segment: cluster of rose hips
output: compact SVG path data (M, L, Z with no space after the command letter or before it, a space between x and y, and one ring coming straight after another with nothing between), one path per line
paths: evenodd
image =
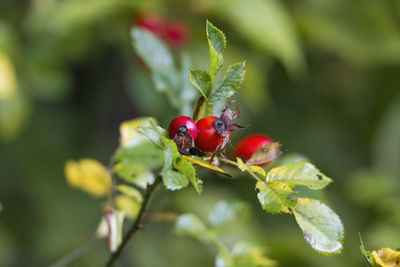
M238 108L233 111L227 107L226 107L219 118L215 116L210 116L202 118L196 124L190 117L184 116L180 116L173 119L169 126L169 137L174 140L178 147L179 152L186 155L197 155L199 156L212 155L212 158L219 153L224 157L226 147L230 142L230 136L232 131L246 128L248 127L237 124L231 124L232 120L237 119L239 116L240 112ZM241 140L235 148L234 153L235 158L238 157L245 161L251 158L254 153L260 148L272 143L274 142L270 137L260 134L253 134ZM270 163L270 162L264 162L257 165L266 165Z
M173 47L178 47L187 44L190 38L190 31L187 25L183 22L178 20L174 20L168 19L156 13L143 13L136 16L135 23L138 27L143 28L151 32L166 42Z

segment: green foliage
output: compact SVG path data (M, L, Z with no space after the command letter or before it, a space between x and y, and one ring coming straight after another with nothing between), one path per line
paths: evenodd
M231 202L222 200L218 202L210 212L208 216L208 220L211 225L209 226L204 223L198 216L188 213L180 215L176 221L175 226L175 232L180 235L193 237L207 244L214 244L218 251L216 256L215 265L217 267L223 266L228 267L269 267L276 266L276 262L265 256L265 250L251 243L240 241L235 243L231 251L219 238L218 233L218 228L227 228L228 224L246 215L248 210L245 203L238 201Z
M224 101L233 95L243 82L245 73L245 62L233 64L229 67L222 79L213 86L215 74L219 71L223 63L223 57L222 53L226 45L226 39L224 33L208 21L207 21L206 26L207 38L209 46L209 72L202 70L190 70L190 80L193 86L198 89L202 96L198 100L194 115L194 120L196 121L203 117L209 116L213 115L213 104L219 101Z
M307 162L297 162L295 163L289 163L284 165L280 167L273 168L268 174L266 180L269 181L273 181L284 182L293 187L299 185L306 186L311 189L317 190L322 189L328 185L332 180L323 174L311 164Z
M290 163L273 168L266 174L264 170L257 166L247 166L243 161L238 158L237 166L242 171L247 171L257 180L256 187L258 191L257 196L262 208L266 211L273 214L284 213L293 213L300 227L303 231L305 240L316 250L321 253L330 254L340 253L342 246L344 231L342 223L339 217L327 206L316 200L305 198L297 198L295 193L292 188L300 185L315 190L322 189L332 181L313 166L313 165L307 162L301 161Z
M211 84L212 84L210 75L206 71L202 70L190 70L190 81L196 89L200 90L199 91L205 99L205 100L209 100L207 98L211 91Z
M139 57L144 61L151 72L154 85L157 90L165 93L171 105L183 114L187 114L191 111L191 107L195 96L192 92L194 90L192 86L187 86L189 78L187 74L186 70L190 64L187 57L182 57L182 71L178 70L171 52L165 43L148 31L138 28L133 28L131 34L134 48Z
M299 198L296 206L293 211L297 222L302 230L303 231L305 240L317 251L326 254L334 254L339 253L342 249L342 242L344 235L344 229L340 218L327 206L317 200Z
M294 208L296 204L296 200L291 198L291 196L294 192L286 183L280 182L267 182L269 183L261 182L257 182L256 187L259 191L257 194L258 199L263 209L268 212L273 214L284 213L290 213L292 208Z
M211 79L211 81L214 79L215 75L223 64L223 58L222 53L224 49L226 46L226 39L225 35L221 30L214 26L211 22L207 21L206 24L206 30L209 47L209 71Z
M183 158L179 158L179 159L175 167L179 171L183 174L189 179L197 193L200 194L201 194L202 190L202 180L196 177L196 172L194 167L190 162Z
M237 63L230 66L226 72L224 77L215 87L209 95L210 101L215 102L221 99L226 99L232 96L242 83L244 79L245 69L245 62Z

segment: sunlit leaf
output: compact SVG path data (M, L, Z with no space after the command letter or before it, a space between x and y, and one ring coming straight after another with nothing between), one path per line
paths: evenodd
M213 240L214 236L206 227L199 217L193 214L187 213L189 214L184 214L179 216L175 224L175 232L180 235L184 235L191 236L203 242L207 243Z
M67 181L70 186L78 188L91 194L97 197L105 196L109 191L111 187L111 177L109 171L99 162L93 159L81 159L80 161L76 161L72 160L67 161L65 165L65 174Z
M138 132L138 128L141 127L149 127L150 125L149 117L139 117L141 118L132 119L134 120L124 121L120 126L120 142L121 146L126 148L129 147L134 147L148 140L144 135Z
M202 190L202 180L196 177L196 173L195 169L191 163L185 159L184 158L180 158L175 166L178 171L185 175L189 179L193 186L195 190L198 194L201 194Z
M298 162L294 163L290 163L271 169L268 173L266 181L275 181L284 182L292 186L300 185L309 187L311 189L321 189L328 185L332 180L323 174L313 165L307 162Z
M139 211L140 210L141 202L138 202L137 199L124 195L119 195L115 197L115 203L116 207L119 211L123 211L128 218L132 219L136 218Z
M302 230L303 231L305 240L317 251L324 254L336 254L341 252L342 248L342 242L344 234L344 230L343 225L340 219L329 207L317 200L303 198L299 198L296 206L293 211L297 222Z
M154 174L150 171L148 166L142 164L138 164L133 162L121 162L114 165L114 170L118 176L128 182L136 185L142 188L146 188L148 184L152 184L155 179ZM162 162L162 157L161 159L157 157L156 161L161 161L155 165L161 166Z
M251 165L247 165L243 162L241 158L237 158L238 168L242 171L246 171L254 173L257 173L261 175L265 178L266 177L266 173L264 169L258 166Z
M224 78L214 87L209 96L210 101L214 102L219 100L223 100L228 98L232 96L237 90L240 86L244 80L245 70L245 62L240 62L242 63L237 63L230 66L226 72Z
M240 243L235 244L232 250L232 255L234 259L235 267L271 267L279 265L276 261L270 259L264 255L265 251L260 247L248 243L242 242L238 242Z
M135 201L139 203L142 202L143 198L141 193L135 188L131 186L123 184L117 186L117 190L125 195L130 197L135 200Z
M206 100L211 91L211 80L210 76L206 71L202 70L190 70L190 80L192 84L203 96Z
M159 126L158 125L157 121L153 118L149 118L148 122L149 126L141 127L137 128L138 132L139 132L145 136L156 145L161 148L165 147L164 146L164 142L163 139L168 137L167 136L166 130Z
M108 227L108 244L109 250L114 253L122 241L123 227L124 219L126 214L122 211L111 210L107 210L104 212Z
M282 151L280 150L281 144L278 142L273 142L257 149L256 151L246 162L247 165L260 165L269 163L275 160L281 156L282 155Z
M386 267L393 267L400 266L400 251L395 251L390 248L383 248L381 249L375 252L375 250L371 252L371 254L377 266Z
M256 187L259 191L257 194L258 199L263 209L268 212L273 214L284 213L291 213L291 210L296 206L296 200L290 196L294 193L292 189L286 183L280 182L257 182Z
M223 32L213 25L211 22L207 21L206 26L206 31L208 40L209 48L210 73L211 80L213 80L216 73L217 73L221 66L223 62L222 52L223 50L226 46L226 38Z
M17 89L17 83L15 71L12 63L6 54L4 54L0 49L0 100L6 100L11 98L16 95Z
M191 157L183 155L181 155L182 157L183 158L195 164L208 169L212 170L230 177L234 177L231 174L218 167L212 165L208 162L200 158L196 157Z
M167 169L169 170L163 170L161 173L165 187L170 190L178 190L183 188L187 186L188 185L188 181L187 177L183 174L179 172L173 170Z

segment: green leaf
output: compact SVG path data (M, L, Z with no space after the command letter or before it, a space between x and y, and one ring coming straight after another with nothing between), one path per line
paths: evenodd
M341 252L342 248L342 242L344 235L344 230L343 225L340 219L330 208L319 201L305 198L299 198L296 206L293 212L295 216L296 220L303 232L305 240L317 251L324 254L336 254Z
M234 64L230 66L226 72L224 77L215 87L212 91L209 97L210 101L213 102L231 97L236 91L244 80L245 70L245 61Z
M117 186L117 190L125 195L130 197L134 199L137 202L141 203L143 199L142 194L135 188L134 187L122 184Z
M232 221L236 219L240 216L245 216L248 212L248 207L244 202L240 201L229 202L222 200L217 203L211 211L208 216L208 221L214 226L220 226Z
M188 180L185 175L179 172L172 170L167 169L169 170L163 170L161 173L165 187L170 190L178 190L183 188L187 186L188 184Z
M374 260L372 256L370 251L368 251L365 249L363 241L360 233L358 233L360 240L360 250L365 259L370 266L373 266L374 264Z
M178 151L178 149L175 142L171 139L166 139L164 145L165 143L164 154L164 165L163 170L171 169L174 165L176 160L180 155L180 154Z
M140 127L136 130L145 136L156 145L161 148L165 147L164 146L164 139L168 139L166 130L159 126L158 125L156 120L152 118L149 118L149 125L151 126L144 127Z
M296 200L291 198L291 195L294 193L290 187L286 183L280 182L267 182L269 183L261 182L257 182L256 187L259 191L257 194L258 199L264 210L270 213L275 214L282 213L280 212L287 213L291 213L291 209L293 209L296 205Z
M154 167L156 166L149 166L134 162L127 161L123 161L118 163L114 166L114 170L119 177L123 179L127 182L134 184L144 189L146 188L148 184L152 184L155 179L154 174L150 171L150 167ZM162 151L158 150L157 158L153 162L157 161L156 168L162 165ZM127 158L131 160L135 158ZM151 158L148 159L151 161ZM153 144L150 145L154 146Z
M209 48L210 74L211 80L213 80L216 73L217 73L221 66L223 61L222 52L223 50L226 46L226 38L223 32L213 25L211 22L207 21L206 26L206 31L208 40Z
M190 70L190 81L192 84L204 97L207 101L207 96L210 94L211 90L211 78L209 74L206 71L202 70Z
M266 177L266 173L264 169L258 166L252 165L247 165L243 162L241 158L237 158L238 167L241 171L245 171L255 173L257 173L261 175L265 178Z
M175 232L180 235L184 235L193 237L203 242L208 243L214 239L214 234L208 230L200 218L193 214L187 213L188 214L183 214L179 216L175 224Z
M300 185L309 187L311 189L321 189L327 186L332 180L323 174L313 165L307 162L297 162L295 163L290 163L271 169L268 173L267 178L267 182L273 181L284 182L291 186L295 186Z
M194 167L190 162L183 158L180 158L177 163L175 167L189 179L193 186L195 190L198 194L201 194L202 190L202 180L196 177L196 172Z
M163 42L148 31L140 28L134 27L131 32L131 34L133 41L133 45L136 51L146 64L153 72L157 72L157 70L164 69L174 68L174 61L171 53L168 48Z

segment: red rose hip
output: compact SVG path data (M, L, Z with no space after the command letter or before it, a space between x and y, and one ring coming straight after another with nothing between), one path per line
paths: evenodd
M171 122L169 126L169 134L170 138L174 140L177 145L180 152L187 155L189 149L194 146L194 141L196 140L198 133L197 125L192 119L186 116L181 116L174 118Z
M195 142L197 147L203 151L206 152L215 152L219 146L223 143L224 139L217 131L215 127L215 121L219 120L219 118L215 116L209 116L201 119L197 122L198 134L198 136ZM226 131L227 134L230 135L230 132ZM220 126L223 127L225 126Z
M273 143L273 140L269 137L265 135L261 134L254 134L249 136L248 136L240 141L237 145L234 151L234 154L235 158L238 157L245 161L246 161L251 158L251 157L259 148L267 145ZM270 163L268 162L267 162L261 165L266 165Z

